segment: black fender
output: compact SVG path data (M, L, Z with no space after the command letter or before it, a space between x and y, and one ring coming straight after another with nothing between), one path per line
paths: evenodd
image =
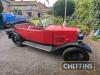
M21 38L19 34L12 30L8 30L10 31L5 31L8 36L9 40L10 39L14 36L13 35L19 36L17 37Z
M8 36L9 39L13 38L12 37L13 31L12 30L9 30L5 31Z
M77 43L79 42L75 43L72 43L66 44L59 46L58 46L54 48L53 47L53 51L62 50L63 51L68 48L75 47L80 48L85 51L91 53L92 53L92 51L89 45L82 43Z

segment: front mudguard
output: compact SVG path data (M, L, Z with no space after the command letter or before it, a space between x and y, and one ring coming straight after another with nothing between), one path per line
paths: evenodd
M76 43L65 44L61 46L58 46L53 49L53 51L62 50L62 51L69 48L74 47L80 48L81 49L89 53L92 53L92 51L89 45L82 43L80 43L76 42Z

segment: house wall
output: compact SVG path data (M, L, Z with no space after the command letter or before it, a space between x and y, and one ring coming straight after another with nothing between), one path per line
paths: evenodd
M4 6L4 12L12 12L16 9L20 10L21 13L22 13L22 15L28 17L29 16L28 13L31 13L31 18L37 19L38 18L38 13L40 13L41 18L43 18L44 15L44 13L48 11L48 9L42 5L41 3L38 4L38 3L37 4L33 4L33 5L32 4L30 5L30 4L29 5L22 5L20 4L20 5L13 5L13 4L10 4L10 2L5 2L5 1L3 1L3 6ZM21 15L21 14L20 15Z
M36 18L34 19L38 18L37 10L38 12L37 7L38 6L34 5L32 6L11 6L12 11L13 10L18 9L22 11L22 15L25 16L29 17L28 13L31 12L32 15L31 18Z
M10 7L10 3L8 2L2 1L2 6L3 4L4 10L2 11L7 12L11 12L12 11Z
M22 11L23 16L25 16L29 17L28 13L31 12L31 16L32 14L31 18L37 19L38 17L37 11L33 10L35 11Z

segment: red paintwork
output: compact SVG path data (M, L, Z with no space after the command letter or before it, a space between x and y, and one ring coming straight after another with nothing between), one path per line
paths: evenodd
M44 44L55 45L60 45L65 43L69 43L76 42L77 41L77 37L78 29L77 28L65 27L64 27L60 25L59 26L53 25L49 25L48 27L44 28L39 27L26 23L22 23L24 24L19 25L21 24L15 26L15 32L17 32L20 36L26 40L40 43Z

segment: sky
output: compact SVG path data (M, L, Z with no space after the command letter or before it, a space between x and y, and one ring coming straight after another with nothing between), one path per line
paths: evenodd
M49 0L49 5L48 2L45 0L38 0L36 1L40 2L44 4L45 2L45 5L49 6L53 6L53 4L58 0ZM33 0L22 0L25 1L35 1ZM15 1L19 1L21 0L17 0Z

